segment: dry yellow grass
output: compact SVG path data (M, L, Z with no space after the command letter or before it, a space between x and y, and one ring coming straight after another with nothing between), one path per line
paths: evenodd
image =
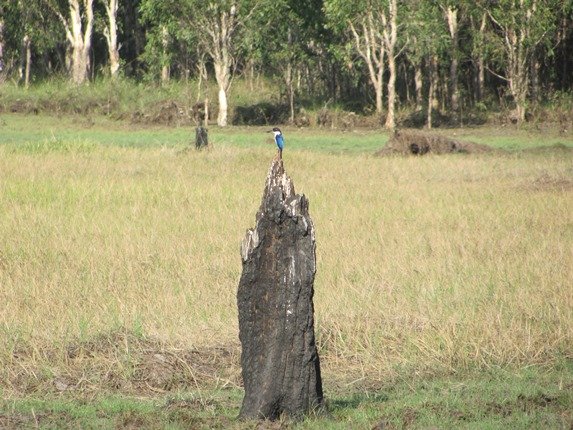
M315 304L318 338L324 363L341 368L351 368L381 377L406 369L416 372L456 371L473 367L544 364L573 354L573 156L542 154L384 158L292 152L285 154L286 167L298 191L308 195L316 228L318 265ZM241 268L239 245L246 228L253 225L270 159L270 151L221 147L208 152L93 147L80 151L53 151L40 155L0 148L0 365L14 360L11 352L20 344L65 346L69 342L120 329L136 332L187 348L237 343L238 334L235 295Z

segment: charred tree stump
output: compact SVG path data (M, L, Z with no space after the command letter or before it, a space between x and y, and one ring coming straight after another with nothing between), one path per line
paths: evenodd
M206 128L201 126L200 126L196 128L195 144L196 148L196 149L200 150L201 149L208 146L208 132Z
M314 328L313 285L316 269L314 226L308 212L308 199L303 195L296 195L292 181L285 173L282 159L274 159L268 174L262 202L256 218L256 228L248 230L241 247L243 270L238 289L239 328L242 347L241 363L245 393L240 414L241 418L277 420L282 414L295 419L310 411L322 408L323 396L319 359L315 342Z
M207 100L204 102L199 102L194 105L191 110L192 112L192 116L196 124L195 143L195 147L199 150L203 148L208 146L208 132L206 127L207 123L208 109Z

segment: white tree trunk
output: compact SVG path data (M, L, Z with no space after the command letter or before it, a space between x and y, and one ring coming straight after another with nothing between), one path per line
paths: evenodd
M373 86L375 93L376 113L382 113L383 105L383 77L385 66L384 60L385 50L383 38L378 29L379 24L378 19L374 17L373 13L370 9L362 19L358 27L351 22L349 22L350 29L354 38L355 46L358 53L364 60L367 66L370 80Z
M118 43L117 30L117 22L118 0L107 0L104 4L108 18L108 22L104 32L108 47L110 71L111 78L115 79L119 76L120 66L120 56L119 51L120 47Z
M57 15L64 27L67 39L70 45L71 52L69 68L72 81L77 84L81 84L85 82L88 77L90 62L89 56L91 48L94 21L93 6L93 0L82 0L81 5L79 0L68 0L69 12L69 18L64 17L59 10L55 9Z
M231 54L233 33L237 26L236 15L236 8L233 4L229 10L221 9L211 24L213 28L207 29L212 40L212 44L209 48L209 52L214 62L215 75L219 90L218 94L219 102L219 110L217 120L219 126L224 127L228 125L228 111L227 92L231 83L231 73L232 59Z
M507 13L523 13L520 23L513 20L504 25L497 20L490 13L490 18L498 25L502 32L506 57L505 62L506 68L505 72L509 87L510 92L514 100L515 106L515 118L519 123L525 120L527 98L529 91L529 64L536 47L541 39L532 43L530 39L530 26L536 11L537 5L536 0L525 4L524 0L520 0L519 4L515 4Z
M27 34L23 40L24 49L25 53L25 57L24 78L24 87L28 90L30 78L31 60L31 39Z
M451 51L450 76L450 105L456 119L459 115L459 99L458 76L458 11L455 7L449 6L445 9L445 13L450 35Z
M387 56L388 66L390 74L388 84L388 111L386 119L385 126L387 129L392 130L395 128L395 115L396 93L395 86L396 76L395 48L397 40L397 0L389 0L388 3L388 20L384 11L381 16L384 27L383 34L384 42L387 52Z
M217 120L217 124L222 127L227 126L228 106L227 99L227 95L225 89L219 86L218 98L219 104L219 108Z
M163 55L162 61L161 82L165 84L169 81L170 77L170 68L168 60L168 53L169 35L167 27L164 26L162 29L162 57Z
M429 81L428 98L427 121L427 128L430 129L432 128L432 112L437 106L437 101L435 95L438 84L438 72L438 58L436 54L431 54L429 60Z
M389 130L394 130L395 126L395 115L396 93L395 87L396 75L396 64L394 56L389 51L388 60L389 75L388 86L388 111L385 123L385 127Z
M370 74L370 79L375 91L376 114L382 113L383 107L383 78L385 67L383 62L385 53L383 49L381 49L378 57L382 60L382 64L375 73L374 75Z
M484 50L483 43L478 48L477 59L476 63L477 71L477 82L476 101L480 102L484 98L485 78ZM480 34L484 34L485 29L487 21L487 15L485 12L482 14L482 18L480 26Z
M77 84L83 84L87 79L90 66L90 60L89 56L91 48L93 25L93 0L83 0L84 12L86 17L85 28L83 28L81 8L78 0L69 0L70 8L70 14L73 40L72 45L73 52L72 77L73 81Z
M229 55L221 55L215 58L214 67L216 80L219 88L218 93L219 109L217 119L217 124L222 127L228 126L228 109L227 92L230 81L230 64L228 63Z

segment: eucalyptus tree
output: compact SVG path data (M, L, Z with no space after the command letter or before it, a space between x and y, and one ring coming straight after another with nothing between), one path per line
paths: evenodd
M171 70L175 55L175 51L170 45L171 39L186 39L189 35L189 30L182 25L183 15L185 3L174 0L142 0L139 9L142 24L147 27L145 48L141 58L146 65L150 76L160 76L163 84L169 80Z
M0 6L0 83L4 81L5 77L5 72L4 53L6 44L4 35L5 31L5 17L4 19L5 13L4 6Z
M357 2L350 2L343 0L325 0L324 7L329 26L336 32L345 34L349 39L347 50L352 47L367 67L369 79L375 94L375 107L378 114L383 112L383 83L385 68L386 47L384 41L381 16L384 12L381 2L374 0L361 0Z
M119 53L120 45L118 41L118 28L117 19L119 0L102 0L106 11L107 22L104 28L104 35L107 43L109 59L110 74L113 80L118 77L120 70L120 55Z
M90 67L90 52L92 44L93 31L94 27L94 0L68 0L64 1L56 0L44 0L45 3L54 14L58 18L64 29L66 37L71 49L70 68L70 76L72 81L76 84L82 84L88 79Z
M295 101L297 90L300 90L303 71L308 71L311 60L310 48L315 45L314 35L309 23L317 17L308 16L304 7L300 7L302 2L298 0L263 0L253 17L253 23L244 34L245 50L245 56L251 64L257 63L276 76L280 77L280 91L285 94L290 112L289 117L290 123L294 122L295 116Z
M509 91L515 104L515 118L519 123L525 120L528 97L530 92L531 62L535 57L537 49L550 41L555 31L556 21L556 14L563 0L496 0L482 2L482 6L487 13L492 25L491 30L492 37L489 41L495 51L493 59L498 62L499 72L489 70L494 74L507 82Z
M237 65L237 49L240 43L241 35L259 2L258 0L222 0L218 1L188 0L143 0L141 7L144 18L158 24L156 28L160 28L159 37L164 54L164 65L170 61L168 45L169 41L167 36L182 39L194 38L197 54L205 53L211 58L218 87L218 96L219 108L217 122L219 126L226 126L228 122L228 94Z
M475 72L473 93L475 102L481 102L484 96L485 90L485 85L486 55L488 48L486 44L487 35L485 33L488 22L488 15L486 10L481 7L474 7L468 9L469 24L471 36L470 56L474 67Z
M439 107L437 97L440 76L439 71L442 60L449 47L447 30L444 25L442 10L436 2L428 2L416 0L411 0L406 3L408 20L404 20L404 30L405 36L409 41L405 48L406 57L413 63L415 71L415 81L417 97L417 107L420 108L419 96L423 93L422 83L427 82L426 97L426 127L433 128L433 112ZM426 73L426 80L422 78L423 69Z
M460 94L458 84L458 77L459 55L460 51L459 46L459 34L460 6L463 2L451 0L440 0L439 4L446 22L450 39L450 69L449 78L450 100L450 108L457 121L459 114L459 100Z
M396 83L396 64L398 36L398 0L363 0L356 2L348 2L344 0L325 0L324 5L331 26L341 32L349 33L349 37L352 41L354 49L366 64L370 81L374 89L377 113L383 113L383 90L385 67L387 63L389 70L387 108L385 127L392 130L395 126Z

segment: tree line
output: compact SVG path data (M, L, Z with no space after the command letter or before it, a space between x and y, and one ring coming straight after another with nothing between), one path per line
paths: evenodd
M104 75L112 79L166 82L172 79L216 80L218 90L218 125L228 124L228 93L235 77L252 80L259 76L273 79L290 112L292 122L301 102L340 103L362 112L379 114L388 130L396 126L396 110L406 106L419 113L429 128L438 112L456 123L464 112L502 106L510 110L515 121L524 121L532 108L558 97L570 97L573 83L573 0L218 0L0 0L0 83L11 80L26 87L32 82L63 74L78 86Z

